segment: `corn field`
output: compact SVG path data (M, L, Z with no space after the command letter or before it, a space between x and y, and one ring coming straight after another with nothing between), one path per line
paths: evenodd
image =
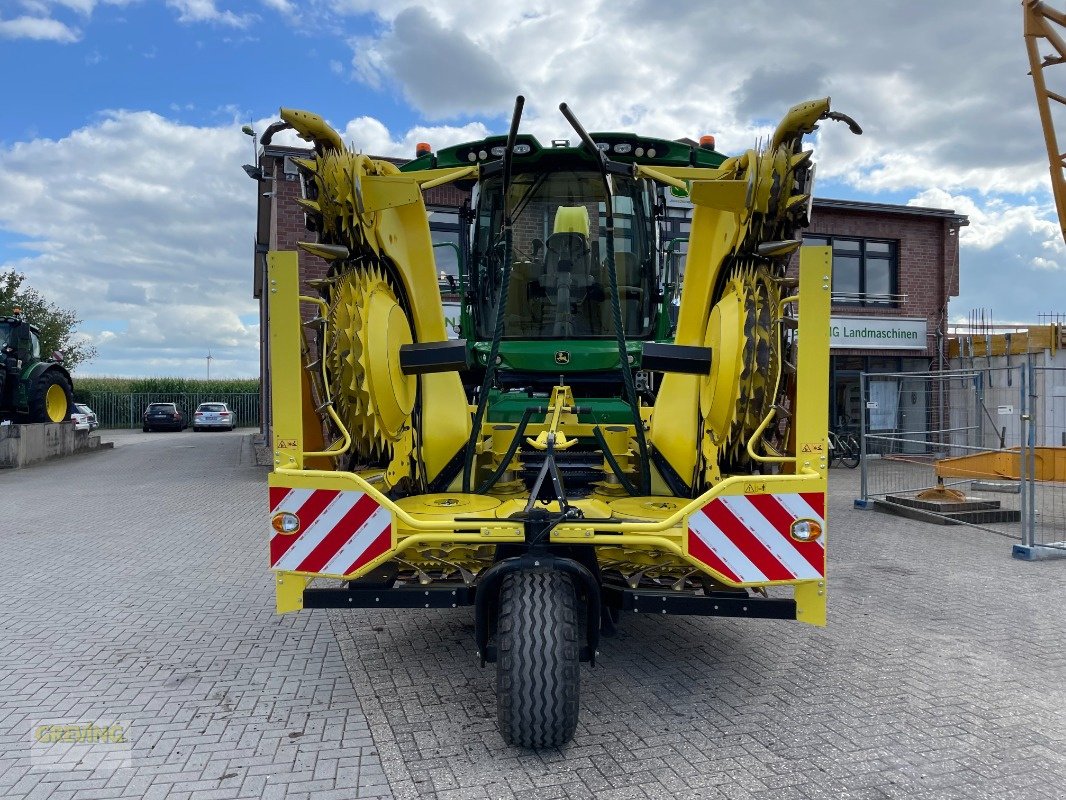
M132 393L136 394L157 393L187 394L206 393L223 393L238 394L259 392L260 384L259 379L213 379L209 380L174 377L125 378L117 377L80 377L76 374L73 378L75 401L91 404L89 397L99 393Z

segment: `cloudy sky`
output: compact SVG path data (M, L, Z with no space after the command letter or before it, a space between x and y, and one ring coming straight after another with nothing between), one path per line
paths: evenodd
M505 129L516 92L528 96L524 127L543 139L570 133L555 107L565 99L590 129L627 129L670 138L715 133L720 151L748 149L793 102L827 94L866 129L862 138L830 125L816 138L820 196L949 208L970 216L962 235L962 295L950 307L955 319L975 308L990 308L997 321L1034 321L1038 313L1066 312L1066 256L1050 194L1047 167L1015 0L808 0L804 4L779 0L578 0L525 3L399 0L0 0L0 70L5 77L0 126L0 268L16 268L58 304L76 309L100 355L82 374L203 376L210 348L214 375L257 375L257 314L250 290L256 188L239 167L253 157L242 123L262 131L282 104L317 111L368 153L409 156L417 140L446 145Z

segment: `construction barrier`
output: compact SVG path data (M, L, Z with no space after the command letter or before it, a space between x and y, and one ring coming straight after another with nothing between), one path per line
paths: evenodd
M1011 366L903 373L862 373L861 378L861 500L891 513L945 525L967 525L1018 540L1016 556L1024 558L1066 553L1066 369L1035 366L1031 358Z

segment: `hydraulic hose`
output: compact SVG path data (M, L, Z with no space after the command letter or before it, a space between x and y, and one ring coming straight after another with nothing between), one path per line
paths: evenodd
M602 432L601 428L597 425L593 430L594 435L610 468L626 492L632 496L637 494L636 488L630 482L615 458Z
M512 219L507 205L511 175L511 164L513 151L524 104L524 96L518 95L516 100L503 161L503 177L502 181L503 207L504 262L497 302L495 326L471 431L467 445L463 471L463 493L470 492L472 470L488 400L489 391L495 376L499 347L503 334L505 305L508 298L512 264Z
M485 494L494 486L508 466L519 446L532 416L535 412L544 410L537 407L529 406L525 410L521 419L516 429L515 434L509 446L498 467L493 473L477 490L477 494Z
M626 397L632 412L640 456L640 492L644 494L650 493L650 470L647 443L639 408L639 401L631 368L622 321L621 308L614 255L614 228L613 195L607 156L603 153L566 104L561 103L559 109L592 154L598 161L606 195L605 199L606 233L607 245L606 262L610 287L611 307Z

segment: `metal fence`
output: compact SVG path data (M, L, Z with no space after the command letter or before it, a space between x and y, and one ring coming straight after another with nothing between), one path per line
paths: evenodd
M1023 365L997 369L971 369L939 372L865 373L861 375L862 446L861 483L863 499L874 500L901 515L947 524L968 524L1020 539L1021 502L1020 453L1026 385Z
M142 426L143 413L150 403L163 402L174 402L188 414L192 414L201 402L225 402L235 416L238 427L259 427L260 397L258 393L109 393L93 392L87 399L86 404L92 408L102 428L134 428Z
M863 373L860 378L862 434L861 493L863 500L873 500L894 513L934 522L969 525L1019 540L1024 545L1066 549L1066 369L1036 367L1027 361L1008 367L913 373Z
M1022 449L1022 476L1025 517L1022 528L1022 543L1030 548L1059 550L1066 554L1066 368L1031 366L1027 374L1027 402L1024 409L1025 433Z

